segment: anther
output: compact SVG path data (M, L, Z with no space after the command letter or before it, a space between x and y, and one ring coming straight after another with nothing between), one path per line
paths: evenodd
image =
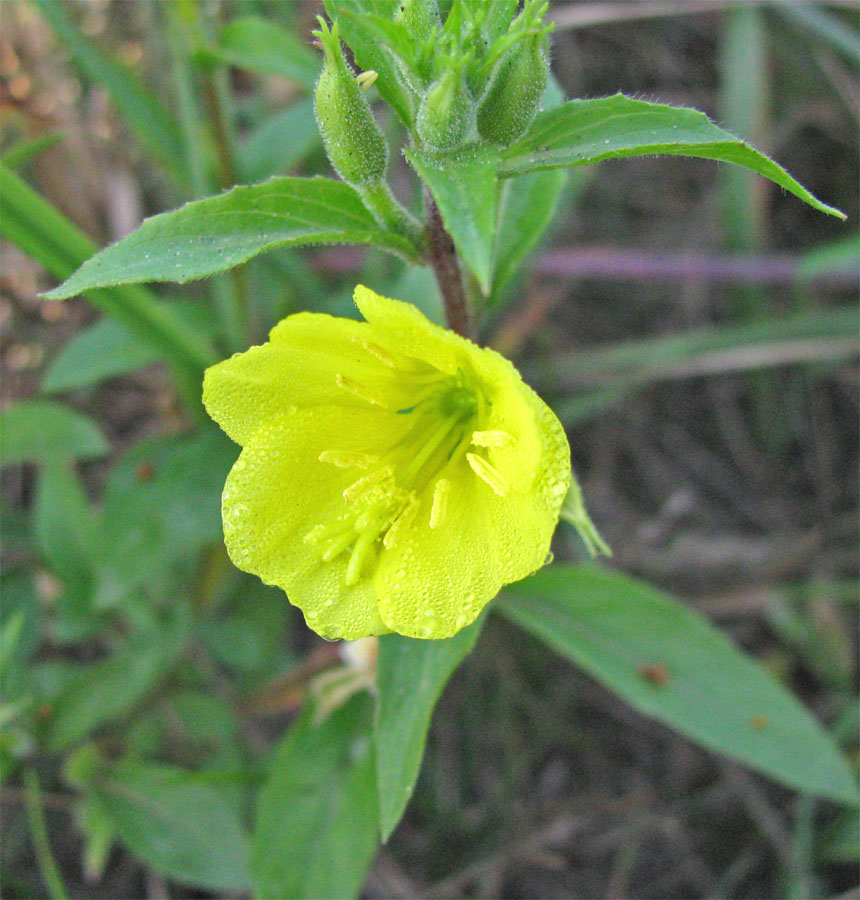
M508 446L514 441L509 433L502 430L488 430L486 431L475 431L472 435L472 444L480 447L497 448Z
M353 501L367 490L372 487L381 483L394 474L393 466L389 465L379 469L359 479L344 490L343 495L344 499L348 501Z
M378 72L374 70L367 70L359 73L355 76L355 80L363 90L367 90L378 78Z
M350 378L341 374L337 374L335 379L338 386L360 398L372 404L380 407L384 409L388 409L388 404L384 398L372 390Z
M397 358L376 343L362 339L359 340L365 350L386 366L390 368L398 368Z
M354 534L351 530L343 533L332 540L320 557L323 562L330 562L342 553L353 542Z
M365 532L359 536L352 551L348 562L344 580L347 586L352 586L358 583L361 577L365 561L369 553L372 552L372 546L376 539L376 535L371 532Z
M321 453L318 458L320 462L329 463L340 468L357 467L363 469L368 469L379 462L379 458L373 455L359 452L327 450Z
M450 481L446 478L441 478L435 483L429 523L429 527L432 529L439 527L445 520L447 512L447 503L451 485Z
M466 458L470 466L477 475L498 495L504 497L507 493L509 488L506 480L489 462L475 454L466 452Z

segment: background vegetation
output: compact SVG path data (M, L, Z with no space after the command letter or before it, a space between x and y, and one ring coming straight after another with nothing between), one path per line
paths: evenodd
M41 241L3 245L3 408L33 400L3 472L3 893L8 896L169 897L244 895L247 805L272 761L313 775L331 822L298 870L337 865L344 834L367 808L362 794L337 792L339 760L319 761L325 737L280 743L310 690L363 683L367 660L348 662L309 632L281 595L231 568L219 539L218 496L237 449L213 430L186 430L195 390L104 312L144 307L149 288L112 288L60 304L36 298L98 248L135 228L142 217L271 173L330 174L307 98L320 64L306 40L319 8L316 2L4 2L2 6L3 160L68 220L38 208ZM857 197L858 16L848 5L643 2L554 4L553 71L567 97L628 95L698 108L775 158L821 199L849 213L848 224L823 216L758 177L700 159L623 159L573 171L545 243L494 302L482 339L511 357L564 421L592 515L615 552L614 567L672 591L725 629L813 710L850 756L857 760ZM371 897L667 896L810 897L841 895L858 884L856 813L788 790L701 749L628 707L505 619L493 616L446 690L433 720L422 774L405 817L370 869L347 873ZM433 280L374 250L333 248L275 252L208 282L154 291L222 354L262 339L272 322L303 307L345 314L357 280L438 311ZM296 46L273 58L254 34L229 25L252 12L296 34ZM581 542L563 526L554 551L558 560L580 558ZM334 732L369 702L362 692L324 724ZM406 199L410 190L405 163L394 160L395 189ZM249 310L250 335L242 334L235 310ZM376 847L357 847L354 858L368 861Z

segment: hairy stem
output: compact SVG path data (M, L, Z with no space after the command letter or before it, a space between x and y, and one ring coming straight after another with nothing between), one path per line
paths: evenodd
M446 230L436 203L432 198L428 196L427 205L428 217L427 232L429 244L429 260L435 274L443 299L447 324L451 330L467 338L471 338L471 323L461 270L452 238Z

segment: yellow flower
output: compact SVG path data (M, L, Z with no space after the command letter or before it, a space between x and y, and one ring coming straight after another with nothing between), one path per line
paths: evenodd
M309 627L325 637L350 639L391 632L422 638L445 638L471 623L502 586L525 577L544 563L571 476L568 444L561 423L504 358L428 321L414 306L358 286L354 297L365 323L306 312L287 317L272 330L269 342L219 363L206 371L203 396L208 412L243 450L226 481L222 505L225 541L232 560L240 568L284 589L290 601L302 609Z

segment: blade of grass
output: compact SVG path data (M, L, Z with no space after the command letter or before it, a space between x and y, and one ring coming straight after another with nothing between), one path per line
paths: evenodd
M53 28L61 42L72 55L79 67L90 79L104 87L111 97L123 119L151 153L164 164L173 177L183 184L187 178L183 167L180 137L169 114L159 100L129 71L83 36L79 29L67 12L68 5L50 0L36 0L37 8Z
M727 130L747 136L757 146L766 150L768 87L764 18L761 9L754 6L742 6L731 10L725 17L720 50L720 121ZM756 178L752 172L735 166L719 167L724 234L727 245L733 250L753 252L760 246L764 223L764 210L762 190L768 183Z
M524 371L527 380L548 392L565 388L587 388L587 393L561 400L552 406L566 425L585 420L599 414L621 398L660 380L761 369L776 366L821 361L831 363L854 357L860 353L857 334L860 324L860 313L854 309L838 309L794 316L783 321L769 320L728 327L699 329L683 335L662 336L621 343L542 361L540 365Z
M167 4L162 9L166 22L169 46L172 58L184 152L191 178L192 197L196 200L215 193L214 175L209 167L207 148L203 142L207 129L198 100L194 75L190 62L189 45L199 36L198 19L199 11L195 3L184 2ZM241 350L246 344L243 304L239 295L224 276L215 276L209 285L211 297L216 310L224 341L231 351ZM232 155L228 152L225 160L225 140L222 134L222 141L213 140L213 145L219 148L223 187L225 178L232 173ZM210 96L215 87L210 84Z
M755 6L740 6L728 11L724 19L720 50L720 101L722 123L728 130L749 136L755 145L768 151L767 107L769 90L766 51L766 26L762 10ZM734 165L719 168L723 239L730 250L752 254L760 249L765 233L765 193L769 183L754 177L750 172ZM786 440L786 428L782 417L773 417L776 387L772 372L757 372L752 381L752 410L757 432L762 442L772 450ZM740 321L750 321L770 317L773 309L772 297L758 285L734 285L730 295L731 306Z
M776 3L772 6L780 15L789 20L799 28L806 40L811 30L819 37L841 52L852 62L856 64L860 63L860 35L839 19L809 4ZM856 3L851 3L852 7L856 9Z
M96 308L122 322L146 343L154 347L173 368L179 390L192 411L199 409L200 381L202 370L217 359L210 345L193 332L147 290L136 285L85 292L85 296ZM90 239L12 171L0 164L0 194L3 206L3 215L0 219L0 233L38 261L56 278L63 280L97 250Z
M28 822L39 869L51 900L67 900L67 894L51 849L42 806L38 778L34 770L28 767L24 769L25 801Z
M66 136L64 132L49 132L28 140L24 140L17 143L0 155L0 162L13 170L24 166L44 151L62 141Z

